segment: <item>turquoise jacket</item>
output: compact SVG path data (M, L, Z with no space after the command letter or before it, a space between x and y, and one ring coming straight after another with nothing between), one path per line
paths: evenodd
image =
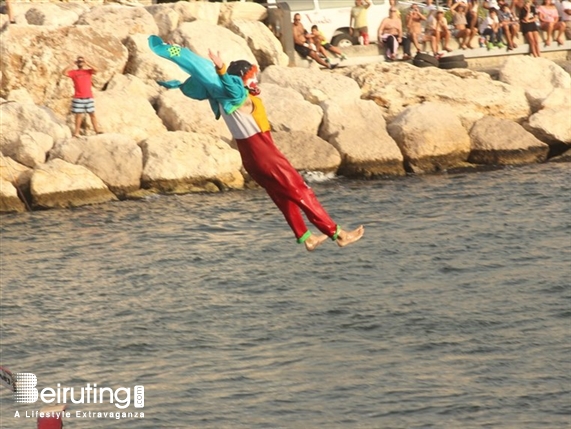
M187 97L198 100L209 100L211 108L217 119L221 116L220 105L226 114L231 114L244 103L249 93L244 86L240 77L226 74L219 75L211 61L194 53L187 48L165 44L160 37L152 35L148 40L150 49L159 56L175 63L184 71L191 76L182 83L177 80L156 82L162 86L170 89L179 88Z

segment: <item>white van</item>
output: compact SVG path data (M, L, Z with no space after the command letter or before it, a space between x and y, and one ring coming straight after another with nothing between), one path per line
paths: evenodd
M298 12L301 16L301 21L305 29L309 32L313 25L317 25L319 29L330 42L334 46L346 47L358 43L357 33L352 36L349 33L349 27L351 20L351 16L350 11L355 4L355 0L290 0L285 2L289 6L291 17L290 22L293 22L293 16ZM389 0L372 0L371 5L368 9L368 28L371 43L376 43L377 39L377 31L380 24L383 19L388 16L389 8ZM268 6L278 5L283 2L274 0L267 0Z

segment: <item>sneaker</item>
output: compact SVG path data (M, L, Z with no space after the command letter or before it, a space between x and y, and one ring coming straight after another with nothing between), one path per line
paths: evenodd
M502 42L498 42L496 45L497 48L501 48L500 49L505 47L505 46Z
M489 50L493 49L494 45L490 42L489 41L486 45L487 49Z
M341 61L347 60L349 58L344 54L342 54L340 58Z

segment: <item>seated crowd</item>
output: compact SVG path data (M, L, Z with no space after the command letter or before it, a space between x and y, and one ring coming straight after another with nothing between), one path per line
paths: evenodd
M397 0L390 0L389 16L383 19L377 31L378 43L384 45L386 60L394 60L398 58L398 50L402 47L402 59L406 60L412 58L412 45L419 52L431 52L438 57L442 55L444 51L451 52L450 41L453 37L461 49L472 49L479 46L489 49L507 47L508 51L516 48L521 33L530 48L531 56L540 57L540 39L543 39L544 46L549 46L554 42L562 46L566 39L571 39L571 0L510 0L470 0L447 0L447 11L434 5L434 0L426 0L422 3L414 3L405 9L400 8ZM347 57L336 47L331 45L315 25L308 33L300 23L300 15L295 14L293 26L295 49L303 57L309 57L325 67L332 68L336 66L329 61L328 52L343 60ZM364 0L367 6L371 3Z
M389 16L382 21L378 30L378 41L384 45L386 58L391 61L397 58L397 50L402 46L403 54L402 59L412 58L411 46L414 46L417 52L425 52L431 50L436 57L442 55L442 51L452 52L449 41L456 38L460 49L472 49L476 47L475 43L490 50L496 47L511 50L517 48L516 40L522 35L530 47L531 55L540 56L540 39L543 39L544 46L550 46L554 41L559 45L564 45L566 38L571 40L571 0L512 0L511 4L506 0L487 0L482 3L478 0L447 0L448 12L435 6L431 0L421 4L414 3L406 9L400 11L395 0L390 0L391 5Z

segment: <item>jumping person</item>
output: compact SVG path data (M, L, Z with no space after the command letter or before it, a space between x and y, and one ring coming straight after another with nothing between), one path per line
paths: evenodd
M83 56L79 56L74 63L65 68L61 74L72 79L74 84L74 95L72 101L71 111L75 116L75 124L74 137L79 137L81 123L85 113L89 114L94 131L98 134L100 134L95 113L95 107L92 90L92 75L96 73L97 69L85 60ZM73 70L74 65L78 68Z
M323 208L310 188L286 158L277 148L270 132L270 126L261 99L257 96L260 92L257 82L257 67L244 60L231 62L227 68L219 56L209 51L210 61L193 53L189 49L166 44L157 36L150 36L149 45L152 51L163 58L173 61L190 76L184 83L178 81L158 82L163 86L169 88L179 88L188 97L200 100L208 99L217 119L222 116L237 143L244 167L254 180L264 188L276 205L280 209L299 243L303 243L308 251L312 251L329 237L343 247L355 242L364 235L363 225L350 232L341 229L329 216ZM301 211L305 213L307 217L324 235L314 236L308 229L303 219Z

